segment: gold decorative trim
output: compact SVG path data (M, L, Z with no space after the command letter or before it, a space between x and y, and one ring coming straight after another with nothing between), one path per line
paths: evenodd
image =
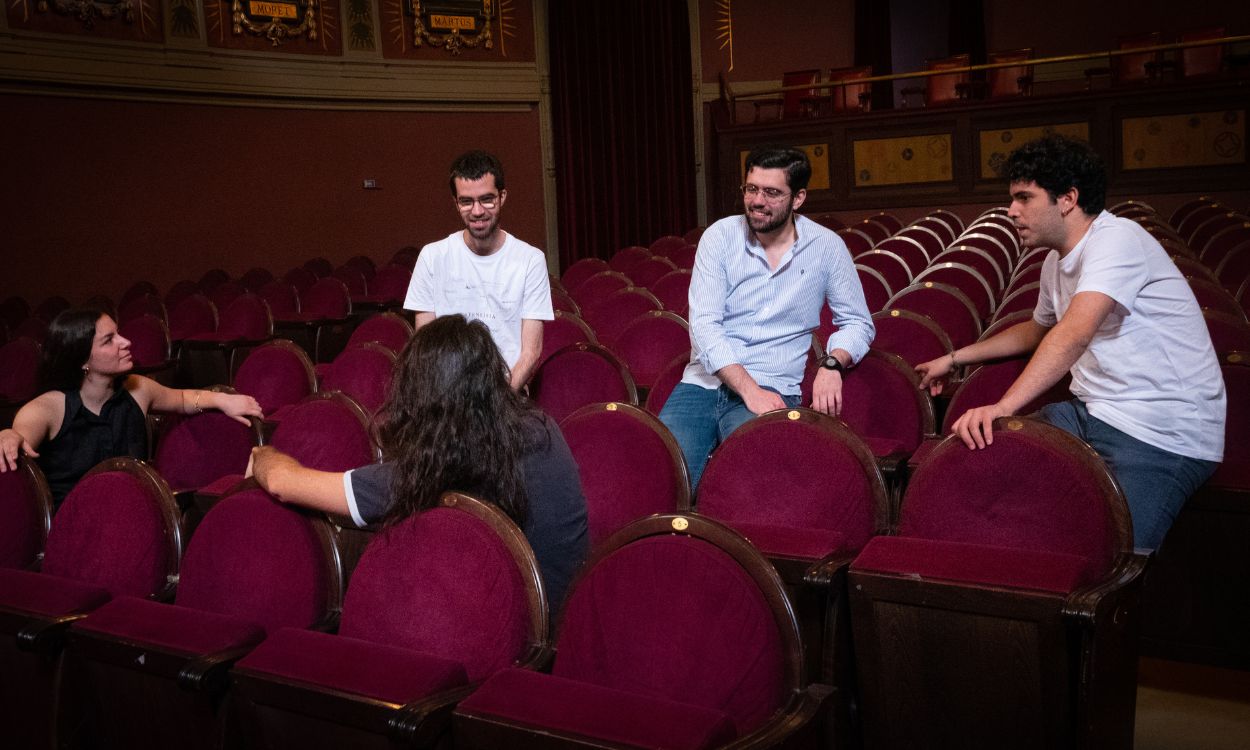
M688 529L689 525L688 519L682 517L672 518L671 524L672 528L677 531L682 532Z
M485 49L493 49L493 38L491 30L491 23L494 17L492 0L482 0L482 18L481 30L471 36L462 34L460 28L452 28L448 33L438 34L431 32L424 23L421 0L412 0L414 13L414 46L418 47L427 44L433 47L443 47L453 55L459 55L462 49L481 46Z
M243 0L233 0L232 5L233 34L238 35L242 34L245 27L251 33L268 38L273 46L277 46L288 40L305 36L312 42L318 39L316 16L317 0L298 0L294 3L265 3L273 5L307 5L303 17L297 25L276 16L264 16L270 19L262 23L253 21L249 13L243 11Z

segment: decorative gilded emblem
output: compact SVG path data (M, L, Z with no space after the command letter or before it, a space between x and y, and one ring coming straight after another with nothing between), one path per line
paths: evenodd
M787 414L787 418L792 421L800 420L800 412L797 410L790 410Z
M60 14L74 16L88 29L93 28L97 18L108 20L119 17L127 23L134 23L136 16L136 6L132 0L50 0L40 0L37 5L39 11L46 12L50 9Z
M269 39L274 47L286 41L304 36L311 41L317 40L317 0L232 0L233 34L240 35L246 31Z
M1017 419L1013 419L1008 421L1006 425L1007 429L1013 431L1017 431L1023 428L1023 422Z
M687 530L689 526L689 521L683 517L672 518L671 525L674 530L681 532Z
M410 4L409 11L413 16L413 32L414 46L427 45L444 48L453 55L459 55L463 48L493 48L491 24L494 13L492 0L406 0Z
M897 309L892 309L889 313L891 317L898 317L901 315L901 311Z
M618 411L618 404L615 402L608 402L605 407L607 411Z

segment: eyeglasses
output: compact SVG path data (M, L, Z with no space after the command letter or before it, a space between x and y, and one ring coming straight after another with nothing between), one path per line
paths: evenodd
M785 198L790 196L792 193L779 190L775 188L768 187L762 188L752 184L744 184L740 188L743 195L748 198L752 198L761 193L768 202L778 202Z
M460 210L465 211L471 210L475 203L479 204L483 209L492 210L497 206L499 199L498 195L491 194L477 198L465 197L460 197L455 200Z

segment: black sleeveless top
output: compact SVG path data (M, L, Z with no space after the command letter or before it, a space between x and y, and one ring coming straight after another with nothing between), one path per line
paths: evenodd
M103 406L98 416L89 411L82 402L80 393L76 390L65 392L65 405L64 416L60 429L53 438L38 448L38 463L46 476L57 507L81 477L97 464L109 458L125 456L146 460L148 444L145 415L130 393L120 386L117 391Z

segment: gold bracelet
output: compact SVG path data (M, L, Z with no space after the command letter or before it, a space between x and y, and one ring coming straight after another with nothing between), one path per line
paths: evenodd
M196 398L193 407L198 415L203 413L203 412L199 405L200 399L202 395L202 391L196 390Z

